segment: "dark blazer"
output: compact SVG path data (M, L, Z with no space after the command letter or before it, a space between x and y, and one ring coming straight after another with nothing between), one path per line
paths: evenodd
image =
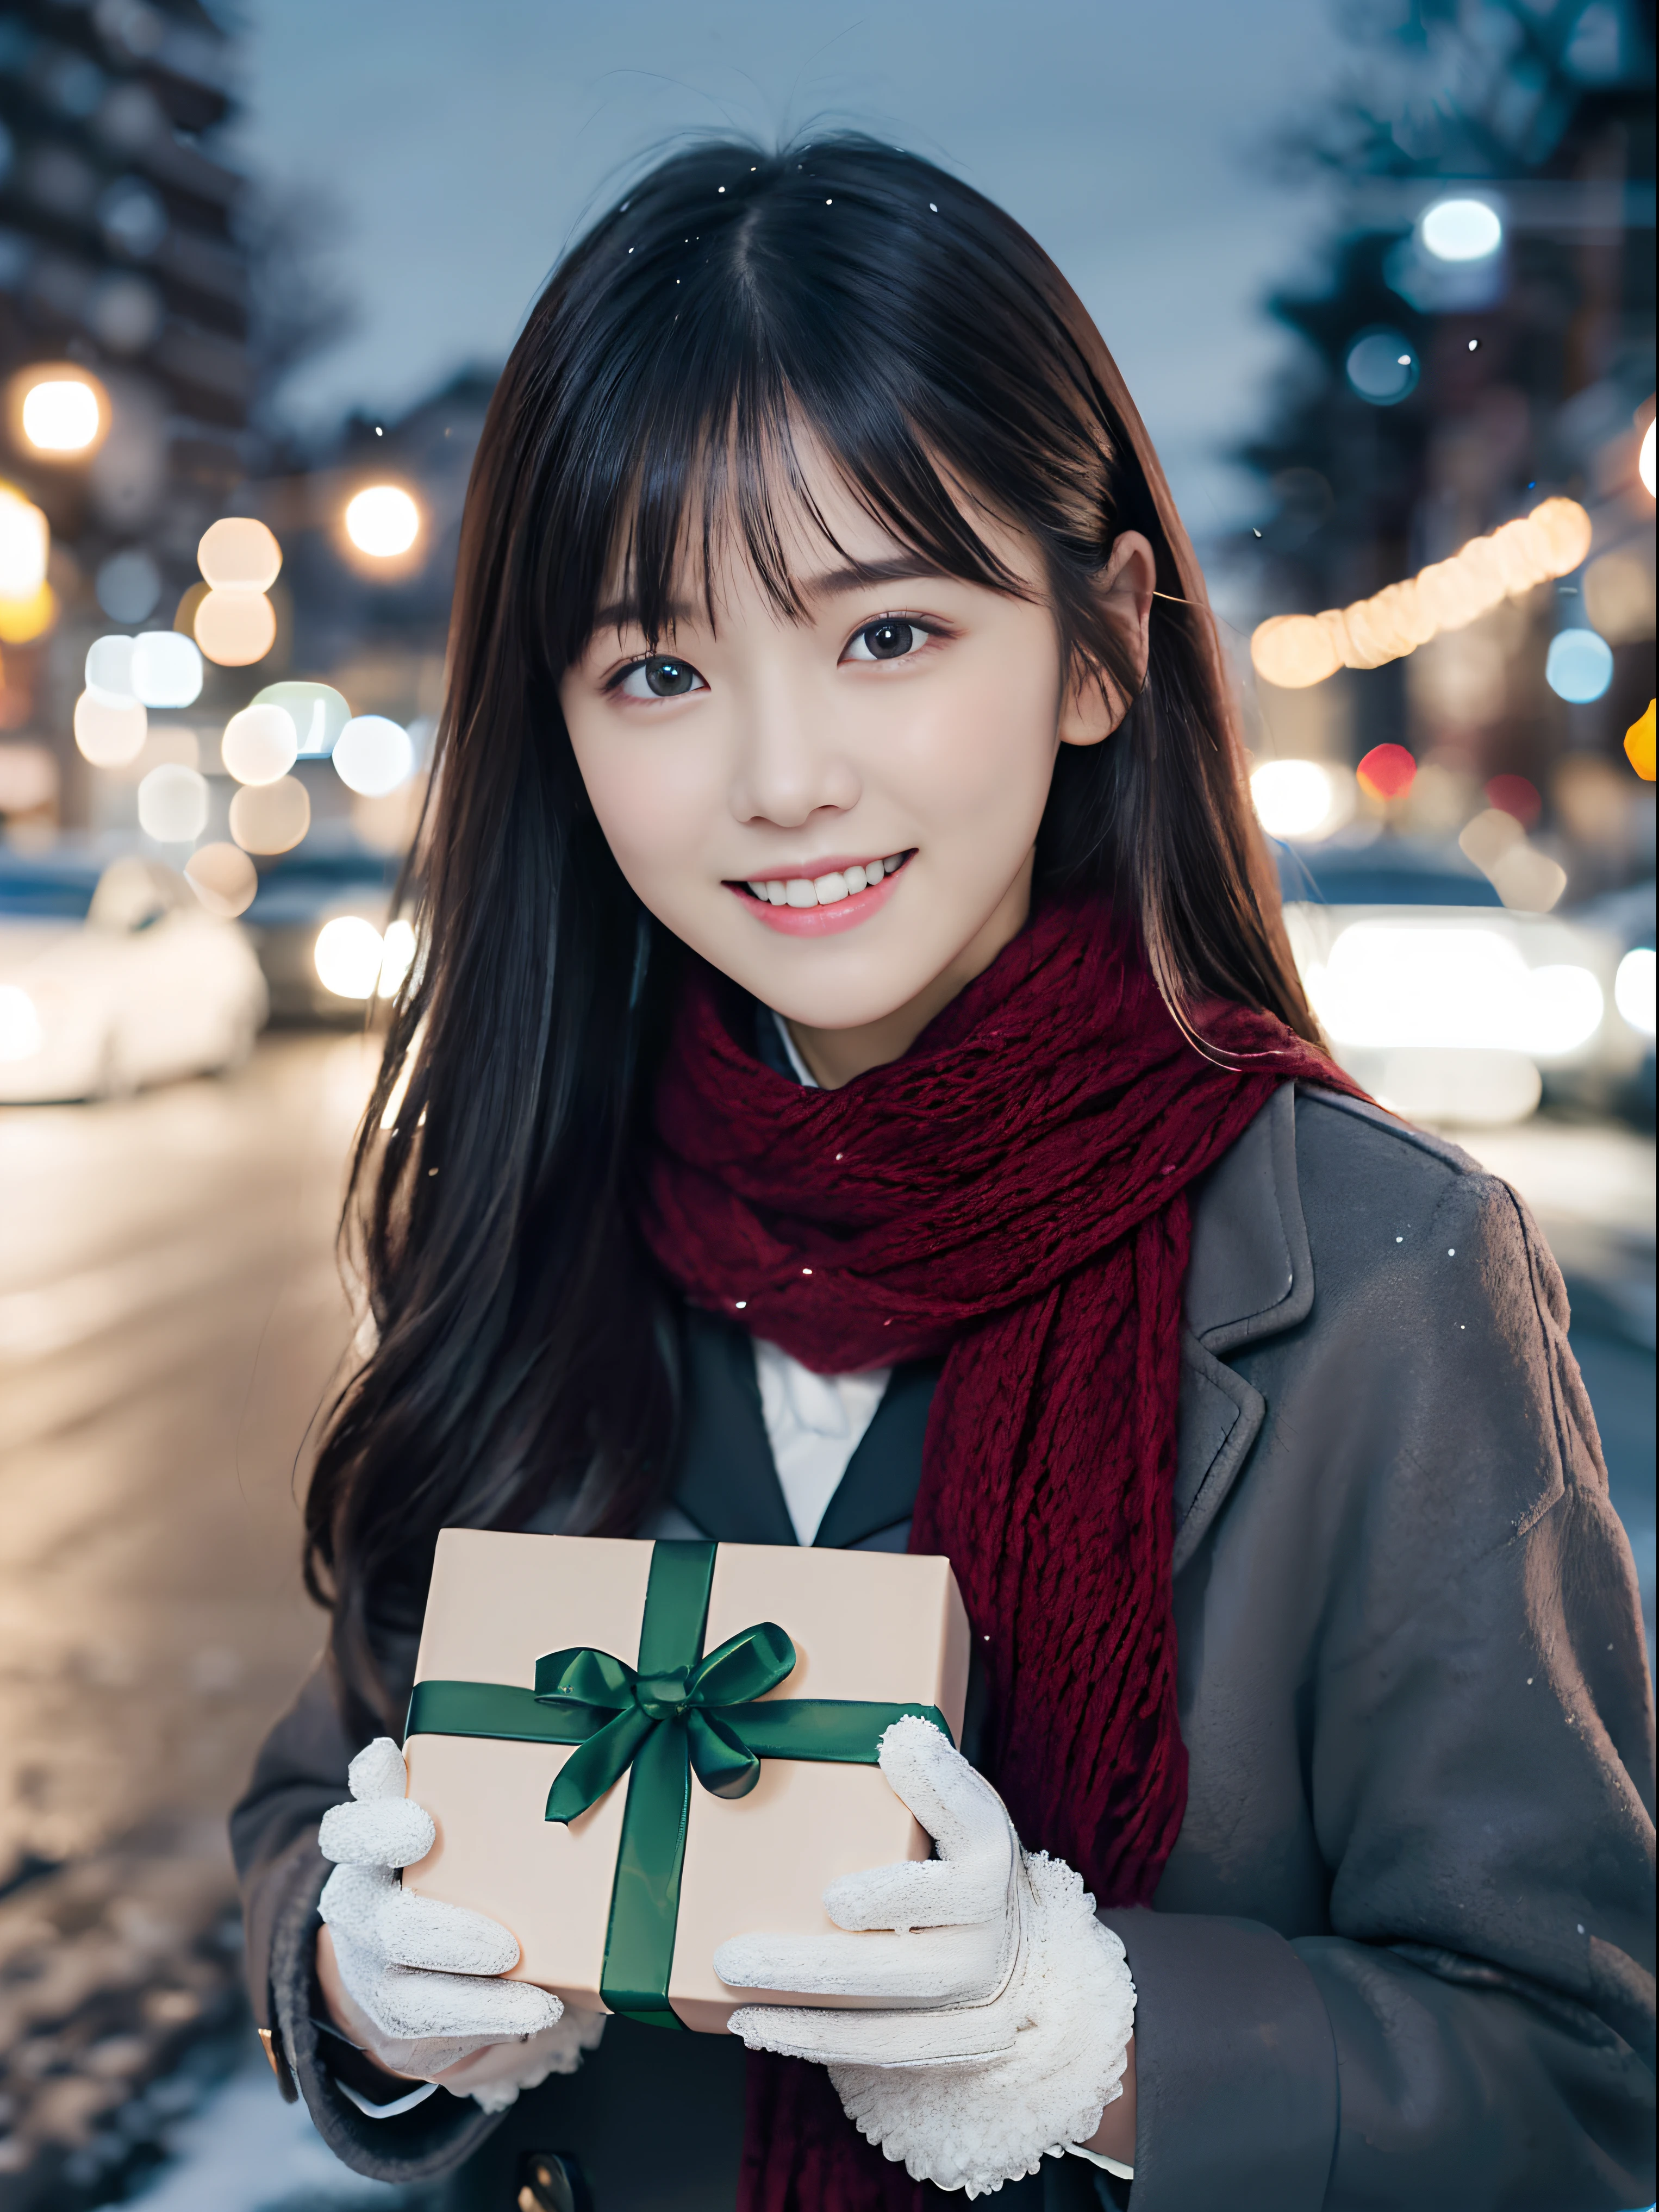
M1104 1913L1125 1941L1137 1985L1138 2135L1133 2191L1070 2159L999 2197L1010 2210L1132 2203L1135 2212L1620 2211L1653 2198L1653 1711L1631 1554L1609 1503L1593 1419L1569 1349L1560 1276L1520 1200L1457 1151L1348 1100L1286 1086L1195 1192L1183 1351L1174 1583L1189 1802L1152 1911ZM600 2212L729 2205L735 2176L738 2048L615 2023L580 2075L523 2097L502 2126L442 2091L400 2120L370 2122L342 2098L319 2058L309 2014L320 1812L341 1796L349 1744L320 1671L270 1734L231 1826L246 1899L251 1989L325 2137L351 2167L391 2180L465 2174L455 2203L507 2212L514 2145L578 2148L591 2164ZM791 1541L744 1349L707 1328L691 1335L688 1439L672 1504L647 1533ZM831 1506L818 1541L902 1547L933 1374L902 1370ZM639 2095L639 2068L679 2069L657 2101Z

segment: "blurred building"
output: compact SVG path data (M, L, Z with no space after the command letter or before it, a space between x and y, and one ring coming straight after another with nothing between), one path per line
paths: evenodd
M1579 568L1376 668L1350 668L1303 691L1256 686L1256 750L1354 765L1381 744L1403 744L1419 771L1396 797L1367 791L1360 827L1449 841L1492 803L1507 804L1565 874L1565 907L1653 875L1653 791L1626 757L1625 736L1654 697L1654 501L1638 479L1638 447L1654 414L1654 149L1652 15L1626 0L1401 0L1354 11L1355 64L1346 93L1294 150L1334 180L1343 217L1323 281L1284 292L1270 305L1304 343L1248 457L1263 476L1268 497L1240 552L1250 617L1342 607L1416 573L1556 493L1583 503L1595 526L1590 559ZM1588 630L1589 657L1612 649L1604 685L1559 680L1551 644ZM1474 204L1486 235L1457 236L1447 202Z
M29 792L22 746L51 753L66 819L84 816L88 787L68 730L86 645L100 628L171 624L179 596L196 578L195 544L249 466L246 433L252 380L246 251L237 232L241 179L216 149L231 112L232 47L222 27L198 0L94 0L91 4L0 4L0 385L43 363L64 363L94 380L108 407L104 435L85 456L43 454L23 433L12 407L1 430L0 475L46 512L52 527L55 625L39 639L9 641L0 625L0 739L9 742L12 790L0 759L0 813Z

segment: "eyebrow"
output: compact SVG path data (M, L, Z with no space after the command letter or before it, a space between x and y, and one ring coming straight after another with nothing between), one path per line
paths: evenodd
M901 554L880 562L850 561L802 581L797 588L805 600L836 597L895 582L946 580L946 574L936 564L915 554ZM600 605L594 616L594 633L629 626L642 627L641 601L630 596ZM702 610L684 601L669 601L662 611L670 628L693 618Z

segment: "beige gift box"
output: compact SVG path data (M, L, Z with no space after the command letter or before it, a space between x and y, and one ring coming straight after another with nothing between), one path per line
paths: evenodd
M432 1814L438 1837L433 1851L403 1874L407 1888L480 1911L509 1927L521 1948L514 1976L540 1984L574 2007L605 2010L601 1976L629 1779L618 1781L567 1826L545 1818L549 1790L576 1747L448 1734L411 1733L405 1746L410 1794ZM832 1929L821 1895L831 1880L874 1865L928 1856L930 1841L875 1766L766 1757L749 1795L723 1799L691 1779L668 2002L688 2028L719 2033L739 2002L826 2002L787 1991L733 1991L714 1973L713 1954L727 1937L757 1930L817 1935ZM705 1655L762 1621L781 1625L796 1650L793 1672L759 1700L829 1699L937 1707L959 1741L968 1673L969 1628L948 1559L874 1553L720 1544L715 1550L702 1647ZM586 1645L635 1666L654 1549L652 1542L445 1529L439 1537L415 1680L514 1685L530 1690L542 1655Z

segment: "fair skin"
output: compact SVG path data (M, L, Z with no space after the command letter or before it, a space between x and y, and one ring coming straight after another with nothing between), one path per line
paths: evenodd
M932 1019L1015 938L1030 915L1036 838L1060 746L1100 744L1117 728L1128 703L1111 684L1068 672L1035 545L963 498L975 529L1030 594L1018 598L930 571L860 507L831 469L808 460L805 477L836 544L800 518L785 535L803 616L781 614L741 557L716 563L712 620L693 580L669 636L651 641L628 613L620 579L612 579L605 618L560 689L569 736L596 816L620 868L643 905L676 936L787 1020L800 1055L823 1087L836 1088L902 1054ZM1140 673L1146 665L1155 561L1144 537L1121 534L1097 586ZM1132 2161L1136 2103L1133 2041L1122 2086L1088 2148ZM337 2021L352 2027L325 1928L319 1939L319 1979Z

